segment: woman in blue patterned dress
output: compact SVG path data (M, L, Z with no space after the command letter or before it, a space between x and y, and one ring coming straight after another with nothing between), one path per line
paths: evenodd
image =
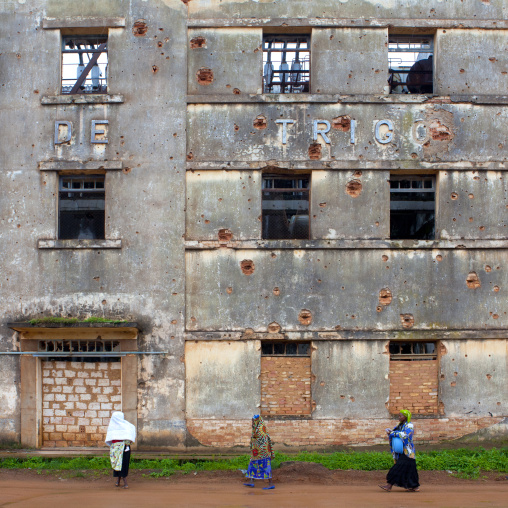
M386 479L387 483L379 486L386 491L391 491L393 485L399 486L409 491L414 492L419 491L419 479L416 466L415 451L413 440L414 428L411 422L411 412L408 410L401 410L399 416L399 423L393 430L386 429L390 442L390 446L395 463L389 471ZM395 439L401 439L403 447L403 453L399 453L394 449Z
M264 479L268 480L268 486L263 488L265 490L270 490L275 488L272 482L271 460L274 456L270 436L268 435L264 421L260 415L254 415L252 419L252 431L250 449L251 447L251 457L246 475L246 478L254 479ZM255 487L253 482L243 484L248 487Z

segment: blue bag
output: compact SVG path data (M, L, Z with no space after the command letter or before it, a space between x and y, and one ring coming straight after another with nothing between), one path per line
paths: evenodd
M403 452L403 442L401 438L396 436L394 437L393 437L391 441L391 445L393 452L400 454L404 453Z

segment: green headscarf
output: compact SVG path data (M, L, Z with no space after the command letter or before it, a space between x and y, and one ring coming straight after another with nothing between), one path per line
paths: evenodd
M401 410L400 413L404 415L406 418L407 423L409 423L411 420L411 412L408 410Z

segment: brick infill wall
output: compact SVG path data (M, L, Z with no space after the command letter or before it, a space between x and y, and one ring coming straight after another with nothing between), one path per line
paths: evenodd
M43 421L42 425L43 447L62 447L79 446L100 447L105 446L105 438L112 411L121 410L121 362L93 362L43 361L42 366L43 379L42 386Z
M390 361L390 369L389 374L390 384L389 409L391 414L396 414L402 409L409 409L413 414L430 415L438 415L438 360L416 360L414 361Z
M261 415L311 415L311 357L274 356L261 357Z
M323 448L337 446L387 444L385 428L393 428L398 422L394 419L344 420L274 420L266 419L267 429L277 449L288 447L319 447ZM187 428L191 435L203 445L221 448L237 446L249 447L251 432L251 420L227 420L193 419L187 421ZM468 419L458 418L442 418L414 420L415 444L426 444L455 439L472 433L500 422L504 418L494 417Z

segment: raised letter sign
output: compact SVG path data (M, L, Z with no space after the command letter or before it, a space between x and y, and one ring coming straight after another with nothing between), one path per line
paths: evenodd
M102 135L106 132L102 129L97 129L96 126L97 124L101 125L102 124L109 124L109 120L92 120L91 125L91 143L94 144L108 144L109 142L107 138L100 139L96 139L96 135Z
M61 144L66 143L70 141L72 136L72 126L70 122L68 121L55 121L54 138L54 144ZM66 135L65 139L60 140L59 137L60 125L64 125L67 126L67 135Z
M350 144L355 144L355 134L356 124L356 120L351 120L350 125Z
M330 131L331 126L329 121L325 120L314 120L313 127L313 140L317 142L318 134L322 136L325 143L330 144L331 142L329 138L325 135ZM318 124L325 124L326 126L326 130L323 130L318 128Z
M389 120L381 120L377 122L375 129L375 137L378 142L382 144L385 144L390 143L393 137L393 123ZM380 128L382 125L386 125L388 129L388 132L386 133L384 138L381 137Z
M286 144L287 140L287 125L295 123L295 121L291 119L279 119L274 121L276 122L274 123L281 124L282 124L283 128L282 129L282 144Z

